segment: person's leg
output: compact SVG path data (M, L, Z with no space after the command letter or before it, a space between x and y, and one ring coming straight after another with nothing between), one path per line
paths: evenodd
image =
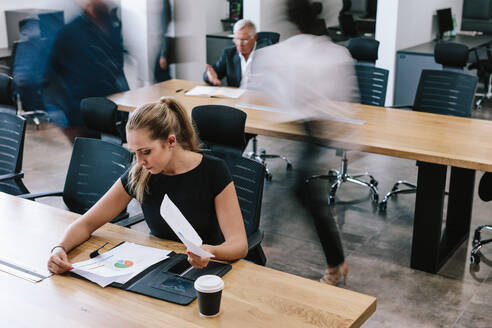
M338 270L332 280L336 279L332 284L336 283L341 276L346 274L347 268L344 264L344 253L339 231L334 215L332 206L328 205L327 196L326 181L322 180L313 180L309 183L305 183L305 179L310 176L318 173L313 165L321 154L322 148L316 145L313 141L306 143L304 149L300 154L299 169L299 173L295 192L297 196L309 212L314 222L319 239L323 248L328 267L327 272L324 278L330 273L330 269ZM305 124L306 134L311 135L312 129L316 127L317 122L310 122ZM340 273L340 269L345 270Z

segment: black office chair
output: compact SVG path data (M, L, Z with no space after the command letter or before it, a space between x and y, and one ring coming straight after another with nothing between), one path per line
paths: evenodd
M360 103L368 105L379 106L384 106L388 79L388 70L378 68L374 66L378 56L379 41L372 39L360 37L351 39L348 45L348 48L352 56L356 61L355 69L358 82L360 97ZM356 174L348 174L348 159L346 150L337 149L337 155L342 157L340 170L330 169L328 175L318 175L312 176L306 179L308 183L313 179L320 179L334 180L331 184L329 199L329 203L334 202L336 193L344 182L348 182L369 188L371 192L371 198L376 204L379 200L379 192L377 188L378 182L372 175L367 172ZM361 180L362 177L369 177L369 182Z
M360 34L357 27L354 19L352 14L345 12L344 12L340 14L338 18L340 29L345 37L348 39L355 38L359 36Z
M16 115L16 109L14 99L12 92L12 77L9 75L4 73L0 73L0 112L8 113Z
M264 181L265 177L265 166L251 159L243 157L237 153L226 153L222 152L206 151L212 155L221 158L226 162L230 171L234 183L240 206L248 241L248 255L244 258L260 265L265 265L266 261L266 257L261 246L264 235L263 231L259 229Z
M260 49L264 47L278 43L280 38L280 34L275 32L263 31L261 32L257 32L257 40L256 49Z
M43 120L49 121L49 117L44 109L43 89L45 84L44 75L47 59L47 50L49 46L48 40L40 38L34 38L27 40L17 41L13 43L11 73L13 80L12 88L14 98L17 108L17 114L34 123L38 129L42 119Z
M90 97L81 100L80 107L82 118L87 127L98 134L99 134L100 139L118 144L126 143L126 131L125 129L128 118L128 113L126 112L119 111L116 104L112 101L103 97Z
M492 238L483 240L481 238L481 231L485 229L492 231L492 225L479 225L475 230L473 239L472 243L473 247L471 252L471 256L470 258L471 264L479 264L481 254L480 249L485 245L492 242ZM482 177L480 181L479 188L479 195L482 200L487 202L492 200L492 173L486 172Z
M362 37L349 40L348 48L353 58L357 60L355 67L360 94L360 103L368 105L379 106L384 107L389 71L385 69L375 67L375 61L377 60L378 56L379 41L373 39Z
M268 181L272 181L272 175L269 171L266 165L266 159L270 159L277 158L283 159L287 165L287 169L291 169L292 165L290 161L283 155L271 154L267 154L265 150L258 151L257 136L256 134L252 134L246 133L245 137L246 139L246 145L252 138L252 151L247 156L261 163L265 166L266 170L266 174L265 176ZM258 32L257 49L263 48L263 47L275 44L279 42L280 34L275 32Z
M4 192L13 195L17 195L29 193L22 180L24 174L22 170L23 151L26 125L25 124L25 119L14 114L4 113L0 112L0 192Z
M191 116L199 137L202 142L202 148L213 150L218 153L230 153L241 156L246 145L244 129L245 130L246 113L238 109L232 107L219 105L204 105L193 108Z
M468 59L468 48L462 44L441 42L437 44L435 48L435 61L443 65L443 70L423 70L420 79L416 95L412 109L416 111L420 111L438 114L459 116L462 117L470 117L472 111L474 95L477 87L478 77L463 73L463 68L466 64ZM417 189L416 184L403 180L399 180L394 185L391 191L386 194L379 206L382 211L386 210L388 200L398 194L415 193ZM399 189L401 185L408 187L404 189Z
M132 159L132 154L126 149L119 145L96 139L84 138L76 138L67 174L63 191L32 193L19 196L26 199L33 200L44 197L59 196L63 197L63 201L70 211L81 214L83 214L93 206L110 188L130 166ZM116 217L112 219L111 223L116 223L129 217L126 209Z
M263 187L263 181L265 177L266 169L262 163L241 156L246 144L244 134L245 123L247 115L242 111L232 107L217 105L204 105L193 108L191 116L205 152L225 160L230 170L235 184L248 238L249 251L247 258L259 264L265 265L266 259L260 245L264 234L258 229L259 225Z

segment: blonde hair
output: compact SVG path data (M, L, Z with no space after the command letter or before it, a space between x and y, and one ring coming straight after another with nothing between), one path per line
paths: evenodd
M189 117L184 107L173 98L169 97L161 97L158 102L150 103L139 106L131 113L126 126L127 131L144 129L148 131L152 140L158 140L166 141L170 134L174 134L178 143L183 149L195 152L199 152L199 142L195 130ZM152 173L135 164L129 174L128 183L130 191L135 195L137 200L141 203L144 195L148 190L148 182Z

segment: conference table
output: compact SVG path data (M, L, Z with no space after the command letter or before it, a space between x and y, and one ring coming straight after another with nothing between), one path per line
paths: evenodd
M10 327L230 327L360 327L376 310L376 298L355 292L321 283L254 264L244 260L232 262L232 269L223 277L225 285L222 296L220 316L212 318L200 317L196 300L186 307L111 287L102 288L94 283L67 275L54 275L37 283L0 271L0 310L1 326ZM80 215L0 192L0 229L3 233L0 239L0 264L7 257L23 267L29 266L39 271L46 267L51 248L58 243L65 228ZM108 249L124 241L185 253L187 249L181 244L157 238L151 235L108 223L92 234L91 238L70 252L69 257L72 262L88 260L90 252L108 242L104 249Z
M333 113L314 134L317 142L330 147L359 151L416 160L418 165L418 175L410 267L435 274L468 236L470 228L474 190L475 171L492 171L492 121L440 115L408 110L378 107L351 103L326 102L325 106ZM136 106L146 103L156 101L162 96L172 96L181 102L190 113L194 106L209 104L224 105L239 108L247 113L246 132L262 135L301 141L310 140L305 133L302 123L292 114L283 112L270 98L255 91L248 91L237 99L194 96L186 96L185 92L202 83L182 80L171 80L164 82L112 95L108 98L115 102L121 111L132 111ZM443 208L448 165L451 167L446 225L443 231Z

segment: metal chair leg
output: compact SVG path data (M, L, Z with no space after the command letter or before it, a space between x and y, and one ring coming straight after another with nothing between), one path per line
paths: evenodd
M328 174L322 175L316 175L306 178L306 183L308 183L314 179L335 180L331 185L328 201L329 204L333 204L335 200L335 196L342 183L347 182L353 183L362 186L369 188L371 192L371 199L377 203L379 199L379 193L377 187L378 183L372 175L368 173L361 173L354 175L347 174L348 162L346 151L342 151L342 160L341 167L340 171L333 169L329 170ZM370 178L370 183L359 179L358 178L366 176Z
M486 229L488 230L492 230L492 225L481 225L475 229L474 235L472 243L473 247L470 258L471 264L476 264L477 266L480 262L480 249L485 245L492 242L492 239L488 239L484 240L481 239L481 230Z
M265 178L269 181L273 180L272 179L272 175L269 171L266 164L266 159L280 158L286 162L286 169L289 170L293 168L292 164L285 156L273 154L266 154L266 151L261 151L261 153L258 153L257 142L256 136L252 138L252 152L249 152L247 156L252 159L257 161L264 165L267 171L266 170Z
M387 202L390 198L399 194L406 194L415 193L418 187L414 184L404 180L399 180L394 184L392 189L391 191L387 193L379 205L379 209L383 211L385 211L387 207ZM407 189L399 189L400 184L405 186L409 188Z

